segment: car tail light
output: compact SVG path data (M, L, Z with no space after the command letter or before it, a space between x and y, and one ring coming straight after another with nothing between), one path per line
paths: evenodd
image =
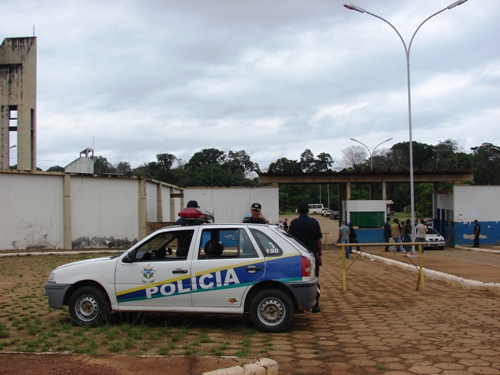
M305 256L302 256L302 277L307 277L311 276L312 270L312 266L310 258Z

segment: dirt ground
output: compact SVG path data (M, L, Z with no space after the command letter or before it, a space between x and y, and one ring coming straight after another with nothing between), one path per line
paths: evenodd
M51 354L0 353L0 374L5 375L49 374L56 375L70 374L89 375L130 375L155 373L180 374L202 374L208 371L256 362L256 358L230 358L167 356L125 356L121 355L95 356L74 355L61 353ZM426 251L424 259L424 267L453 274L461 277L490 282L500 282L500 254L467 254L471 252L448 249L443 251ZM319 337L327 335L313 319L319 316L337 321L336 315L344 313L337 307L327 305L322 314L309 314L299 317L295 327L289 335L295 336L292 342L300 343L302 335L314 336L317 329ZM320 221L326 244L329 262L338 262L338 249L334 244L337 238L338 222L314 215ZM294 370L298 362L292 353L290 359L287 354L291 350L285 345L274 354L279 358L280 374L297 373L307 373L307 367ZM336 294L340 286L336 274L331 281L322 275L322 282L326 296ZM367 272L374 277L380 268L387 267L375 262L365 262L353 268L353 272L358 272L357 268L370 268L356 277L363 277ZM340 372L329 372L328 366L341 366L311 360L311 368L326 373L364 373L356 371L343 371L348 367L342 367ZM443 294L443 298L448 298L448 293L453 294L453 288L448 292L446 286L442 287L439 282L434 286L431 282L430 290ZM385 253L382 248L372 248L369 250L378 255L394 259L403 258L401 254ZM389 273L383 271L389 285L391 285L389 278L394 276L397 281L408 271L396 270ZM276 348L280 348L281 335L274 335L277 341ZM313 349L308 356L314 357L319 349ZM303 351L307 343L296 344ZM361 344L355 349L360 353L364 350ZM338 268L333 269L332 275L338 273ZM464 297L463 292L457 291L457 295ZM289 223L295 216L288 216ZM379 281L375 278L371 283L375 284ZM450 314L454 309L450 307ZM303 360L308 361L306 355ZM354 277L349 275L351 281ZM357 307L359 302L354 302Z
M5 375L67 375L71 374L86 375L127 375L150 374L159 374L163 373L171 375L202 374L209 371L236 366L240 366L254 362L250 359L195 357L149 357L107 356L98 357L63 354L16 354L0 353L0 374Z

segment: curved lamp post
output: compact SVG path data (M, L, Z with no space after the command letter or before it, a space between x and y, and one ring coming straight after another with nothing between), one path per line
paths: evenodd
M371 152L367 145L353 138L349 138L349 139L362 145L368 150L370 157L370 163L371 171L373 168L373 160L372 158L373 154L378 147L379 146L384 143L388 142L393 139L392 137L378 144L374 147L372 151Z
M407 86L408 108L409 136L409 147L410 169L411 218L411 222L413 226L415 220L414 209L414 182L413 159L412 134L412 125L411 102L410 77L410 53L412 44L415 37L422 25L432 18L446 10L450 10L466 2L468 0L458 0L448 6L426 18L417 28L411 37L409 45L407 46L404 39L396 28L387 20L379 16L353 4L344 4L345 8L356 11L361 13L365 13L379 19L389 25L397 34L403 44L405 51L407 71ZM415 234L412 229L412 241L415 241Z

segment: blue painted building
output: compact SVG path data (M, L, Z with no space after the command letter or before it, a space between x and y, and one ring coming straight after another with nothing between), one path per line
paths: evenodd
M454 190L448 194L440 194L436 195L434 224L436 228L445 238L448 246L461 245L472 245L473 239L474 220L478 220L481 227L480 244L489 244L496 245L500 244L500 186L483 186L459 185L454 187Z

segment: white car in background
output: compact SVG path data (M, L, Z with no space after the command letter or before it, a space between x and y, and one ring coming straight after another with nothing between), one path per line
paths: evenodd
M437 230L432 227L427 227L427 232L425 237L424 248L425 249L436 249L443 250L446 244L444 238Z

